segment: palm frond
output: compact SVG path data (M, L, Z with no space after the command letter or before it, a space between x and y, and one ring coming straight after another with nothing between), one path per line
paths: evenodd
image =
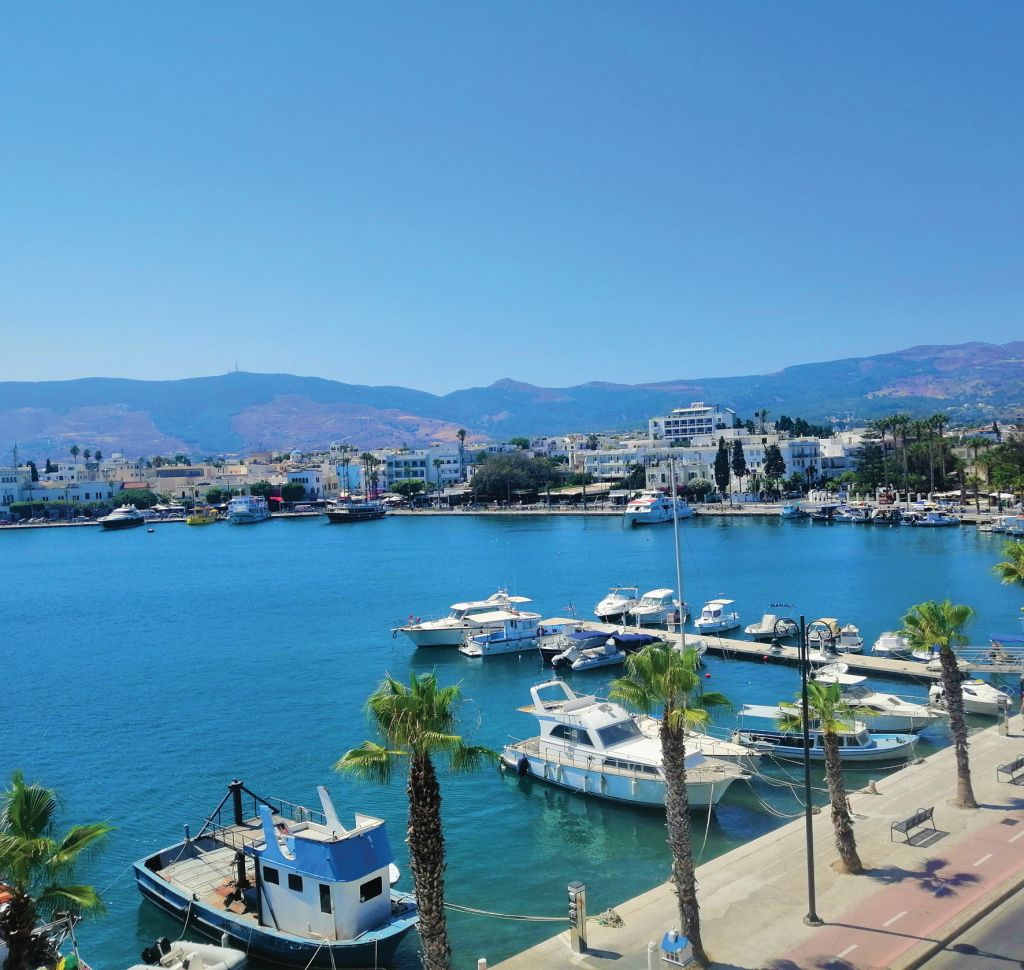
M1006 559L993 566L993 570L1003 584L1024 586L1024 544L1016 542L1008 542L1004 544L1002 552Z
M106 823L92 823L72 826L56 846L49 860L49 866L53 869L63 869L74 864L81 856L98 848L107 834L113 830L113 826Z
M56 909L67 909L75 913L82 912L102 913L105 909L103 902L95 888L88 885L50 885L43 888L36 898L37 906L46 912L51 913Z
M0 832L19 835L29 839L34 839L51 833L57 806L57 797L54 791L37 784L27 784L22 773L16 770L11 777L10 787L3 793L0 803Z
M386 785L391 782L397 761L409 757L409 751L390 749L371 741L364 741L362 745L346 752L334 765L335 771L348 772L364 780Z
M496 763L500 757L498 753L486 747L461 744L450 754L450 769L455 773L470 773L489 763Z

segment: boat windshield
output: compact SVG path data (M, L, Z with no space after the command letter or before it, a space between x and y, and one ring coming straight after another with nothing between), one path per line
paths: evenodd
M604 747L608 748L620 743L642 737L642 733L635 722L631 720L626 720L606 726L598 730L598 735Z

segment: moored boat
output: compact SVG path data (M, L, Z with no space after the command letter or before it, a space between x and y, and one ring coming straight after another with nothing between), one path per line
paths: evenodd
M449 614L445 617L424 620L411 614L407 623L392 630L393 637L402 632L418 647L449 646L457 647L462 644L468 632L477 633L482 632L486 625L477 618L501 610L511 610L531 601L529 597L510 595L506 589L499 589L484 600L459 602L451 605Z
M803 507L798 504L786 504L781 507L780 512L780 518L785 519L797 519L807 517L808 513Z
M688 615L688 607L684 604L680 605L674 590L666 588L660 588L645 592L638 602L630 611L630 615L634 623L638 626L653 626L665 624L670 620L677 611L682 613L683 621Z
M384 821L357 813L352 828L341 824L325 787L318 788L321 810L263 798L234 780L227 795L196 835L185 839L133 864L138 888L145 897L196 931L275 964L302 967L365 967L387 965L402 938L418 921L414 896L391 889L398 877ZM251 796L256 815L247 819L243 810L243 795Z
M916 517L910 518L909 524L914 527L923 528L929 528L959 526L961 523L959 518L953 515L947 513L936 511L929 511Z
M872 653L880 657L903 660L910 657L911 649L906 637L898 632L887 631L882 633L874 643L872 647Z
M745 634L760 642L789 638L796 635L799 631L798 624L792 618L772 613L765 613L758 623L749 625L744 630Z
M694 625L699 633L724 632L738 628L740 624L740 616L738 612L728 608L735 603L730 599L714 599L705 604L699 617L695 620Z
M467 634L458 651L471 658L481 658L500 654L517 653L537 648L541 616L537 613L514 610L496 610L490 613L479 614L476 618L483 628L481 632Z
M241 950L208 943L198 943L186 940L171 941L164 936L142 952L141 956L143 963L134 965L128 970L143 970L155 966L168 970L243 970L247 965L246 953Z
M614 641L609 638L597 645L586 647L581 647L574 644L570 646L562 653L553 658L552 665L556 667L567 664L572 671L580 671L609 666L621 665L625 663L626 653L617 647Z
M324 513L331 524L338 524L379 519L384 517L388 511L384 501L364 498L360 499L353 499L332 503L325 508Z
M1009 711L1011 700L1009 695L985 681L970 678L962 680L960 686L964 711L971 714L993 717L998 716L1003 711ZM942 683L935 683L929 687L929 699L931 703L945 708L945 696Z
M269 506L265 497L261 495L242 495L231 498L228 505L227 515L229 524L236 525L253 524L265 521L270 517Z
M624 525L631 526L666 523L673 520L674 512L679 519L691 517L692 511L686 500L670 498L658 490L645 490L637 497L628 502L623 514Z
M595 606L594 613L602 622L617 622L627 614L638 602L638 586L613 587L608 594Z
M141 526L145 524L146 520L143 514L133 505L126 504L117 508L105 516L101 517L97 520L104 530L118 530Z
M863 647L863 639L860 634L859 628L852 624L847 624L841 628L838 639L835 644L835 648L837 652L860 653Z
M213 524L217 522L219 517L217 511L209 506L196 505L186 517L186 524L190 526L199 526Z

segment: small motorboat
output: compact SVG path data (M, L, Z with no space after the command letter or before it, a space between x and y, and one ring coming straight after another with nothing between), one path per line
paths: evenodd
M608 634L598 631L580 629L579 624L574 622L571 629L560 630L548 623L541 623L541 632L538 638L538 647L543 664L552 664L556 657L565 653L571 648L584 649L603 645L608 638Z
M629 587L613 587L608 594L595 606L594 613L602 622L617 622L632 610L638 603L638 587L633 586Z
M799 631L799 627L796 621L789 617L779 616L773 613L765 613L759 622L746 626L744 632L755 640L761 642L788 638L796 635Z
M808 513L803 507L798 504L786 504L781 507L780 512L780 518L785 519L797 519L806 517Z
M694 625L700 633L725 632L738 628L740 624L740 616L737 611L728 609L735 603L730 599L714 599L705 604L700 615L695 621Z
M618 648L613 640L609 638L605 643L598 646L586 647L571 646L563 653L555 657L552 662L553 666L567 665L574 671L579 671L609 666L623 665L626 658L626 653Z
M813 521L830 523L835 521L838 506L832 505L825 505L817 508L807 509L808 517Z
M197 943L185 940L170 941L167 937L163 937L142 951L141 958L144 963L134 965L128 970L146 970L150 967L159 967L168 970L243 970L247 964L246 956L243 951L210 943Z
M812 621L807 628L806 636L809 647L820 651L826 654L836 652L836 648L841 632L837 618L825 617Z
M1008 711L1011 703L1009 695L986 682L978 679L966 679L960 682L964 711L971 714L994 717L998 716L1001 711ZM945 697L942 684L933 684L929 689L929 702L939 707L945 708Z
M646 592L629 612L637 626L649 626L666 624L675 612L682 610L684 621L688 614L688 608L676 599L674 590L666 588L661 588Z
M860 635L859 628L852 624L847 624L841 628L839 638L835 645L835 649L839 652L860 653L863 647L863 639Z
M906 637L896 632L889 631L882 633L872 646L872 653L879 657L904 660L908 658L912 652Z
M910 520L910 524L915 527L924 528L928 528L958 526L961 524L960 519L953 515L947 513L935 511L929 511L924 514Z

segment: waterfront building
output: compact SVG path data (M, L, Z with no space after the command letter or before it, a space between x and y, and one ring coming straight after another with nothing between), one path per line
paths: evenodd
M411 479L424 481L430 488L439 484L444 488L460 481L460 458L457 446L432 445L428 448L386 454L384 460L384 487L389 488L397 482ZM500 451L516 451L515 446L493 446Z
M693 402L690 406L673 409L668 415L649 418L649 433L651 438L667 441L687 440L701 436L714 434L734 427L736 420L736 413L732 409L716 405L708 405L703 402Z
M30 482L22 488L20 501L49 503L60 502L75 504L98 502L108 502L114 499L116 489L114 483L94 479L90 480L57 482L46 481Z

